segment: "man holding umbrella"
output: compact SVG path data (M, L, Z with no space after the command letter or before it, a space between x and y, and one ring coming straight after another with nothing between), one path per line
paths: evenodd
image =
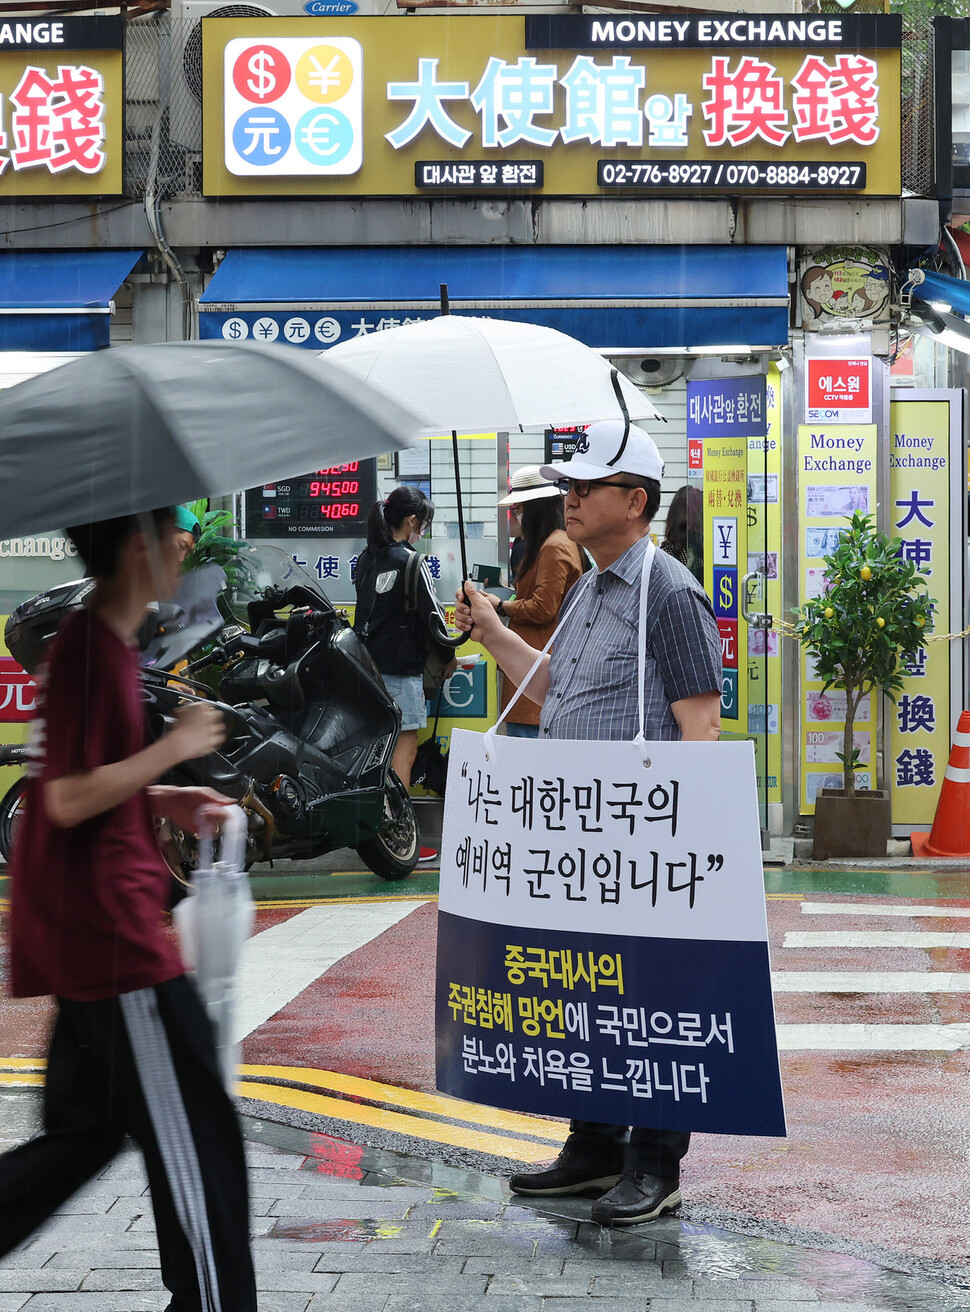
M644 630L646 654L642 728L646 740L716 741L720 728L721 655L717 626L708 597L689 571L671 556L655 550L648 531L659 506L663 463L656 445L646 432L617 419L592 423L569 461L542 467L541 473L564 492L566 534L591 554L596 566L567 594L551 655L545 656L528 685L528 696L540 704L539 739L633 740L641 726L637 668L641 589L647 589ZM552 1196L595 1191L602 1196L592 1206L592 1220L606 1226L635 1224L654 1219L680 1204L679 1171L691 1137L686 1132L573 1120L565 1146L551 1169L512 1176L511 1190L525 1196ZM492 599L468 582L455 610L458 625L487 647L505 673L521 687L536 658L536 651L503 626Z
M185 707L172 731L146 748L135 637L150 601L174 593L181 561L174 510L167 509L69 528L68 533L96 585L87 607L68 616L53 641L44 671L32 739L25 811L14 848L11 875L10 968L14 996L55 995L58 1008L47 1061L43 1134L0 1157L0 1255L10 1251L114 1157L129 1133L144 1153L152 1193L163 1280L172 1295L167 1312L256 1312L256 1291L250 1252L247 1178L239 1124L217 1067L211 1025L162 921L171 879L156 842L155 820L163 816L190 830L225 819L230 800L206 788L151 786L177 764L213 752L226 736L218 710L201 702Z

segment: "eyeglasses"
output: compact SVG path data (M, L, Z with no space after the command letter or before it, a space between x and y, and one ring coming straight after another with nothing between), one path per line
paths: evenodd
M572 492L580 499L586 498L593 489L604 487L613 487L630 489L630 485L622 483L603 480L575 480L565 477L555 480L555 486L564 496Z

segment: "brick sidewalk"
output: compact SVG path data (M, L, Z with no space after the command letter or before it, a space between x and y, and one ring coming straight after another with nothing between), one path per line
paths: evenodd
M249 1145L260 1312L572 1312L597 1305L618 1312L934 1312L970 1308L970 1292L925 1279L888 1272L851 1257L735 1235L671 1218L627 1232L605 1232L582 1220L589 1203L563 1202L557 1216L511 1200L501 1180L397 1155L371 1152L316 1135L302 1135L261 1123L261 1133L296 1145L297 1151L260 1141ZM162 1312L168 1301L160 1281L151 1210L141 1158L129 1150L67 1204L29 1244L0 1262L0 1312Z

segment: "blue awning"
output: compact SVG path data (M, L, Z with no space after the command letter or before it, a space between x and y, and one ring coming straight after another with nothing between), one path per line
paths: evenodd
M726 345L767 348L787 344L789 328L788 260L786 247L659 246L285 248L234 249L228 253L199 302L201 337L277 339L316 349L400 322L433 317L439 313L439 285L447 283L451 310L542 324L559 329L602 351L669 350Z
M35 351L84 351L98 349L109 345L110 301L143 253L141 249L131 250L8 251L0 253L0 350Z
M924 280L913 287L913 297L926 303L939 302L961 315L970 316L970 281L956 278L930 271L924 271Z

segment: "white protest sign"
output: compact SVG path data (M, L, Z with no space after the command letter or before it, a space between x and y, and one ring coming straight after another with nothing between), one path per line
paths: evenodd
M519 741L458 730L452 736L441 853L437 997L438 1085L450 1094L500 1106L591 1120L732 1133L784 1134L784 1121L772 1004L753 746L749 743Z

